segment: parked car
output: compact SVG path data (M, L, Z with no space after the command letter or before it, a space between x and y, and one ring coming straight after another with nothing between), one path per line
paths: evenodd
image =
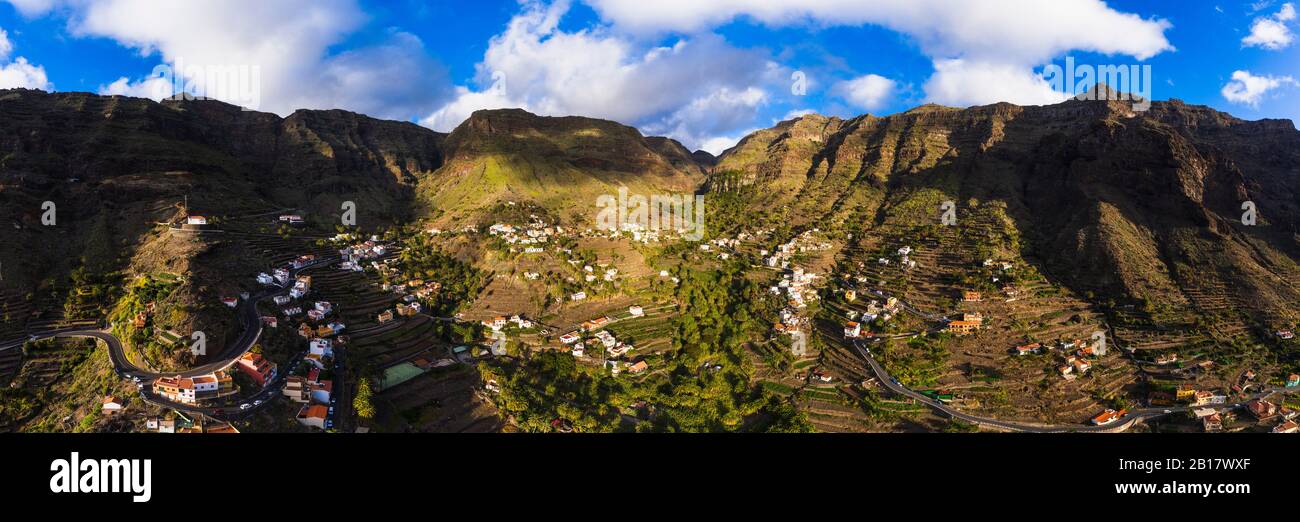
M261 405L263 402L263 400L259 399L257 400L255 400L253 404L254 406Z
M247 410L251 408L252 407L249 403L244 403L239 406L241 410Z

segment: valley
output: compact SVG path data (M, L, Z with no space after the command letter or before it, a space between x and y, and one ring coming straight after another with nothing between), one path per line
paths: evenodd
M1300 367L1296 341L1300 244L1300 136L1289 123L1246 120L1173 100L1137 114L1119 102L1074 100L1036 108L1004 104L958 109L928 105L883 118L802 116L753 133L718 158L607 120L538 117L520 110L479 111L449 135L341 111L300 111L285 119L209 101L165 101L14 90L0 95L0 218L5 248L0 254L0 383L5 385L0 431L589 432L1270 431L1295 423ZM653 225L633 209L614 230L598 226L599 197L702 196L705 235ZM1260 209L1258 225L1239 220L1243 200ZM60 209L53 227L40 220L45 200ZM195 331L206 339L205 351L192 346ZM75 427L62 416L83 413Z

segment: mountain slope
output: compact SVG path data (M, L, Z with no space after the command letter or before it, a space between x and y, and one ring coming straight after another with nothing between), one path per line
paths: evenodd
M729 180L717 189L758 193L752 212L768 223L791 223L804 227L850 224L878 237L900 229L938 228L942 201L956 202L958 218L992 202L1005 206L1009 222L997 232L1027 239L1018 255L1037 260L1045 270L1077 291L1145 305L1149 312L1165 312L1164 319L1225 315L1240 326L1294 323L1300 298L1296 226L1300 221L1300 135L1290 122L1273 120L1247 122L1207 108L1190 106L1177 101L1155 103L1150 111L1136 114L1118 102L1073 100L1053 106L1024 107L1002 104L964 109L925 106L884 118L864 116L845 121L809 115L751 135L721 157L713 180ZM1258 226L1243 226L1241 205L1249 199L1259 210Z
M663 138L645 138L634 128L608 121L577 117L540 117L518 109L477 111L448 136L444 148L446 163L437 171L421 180L421 194L427 215L439 223L453 223L473 219L501 201L524 201L539 204L577 226L595 226L596 198L604 194L616 194L620 186L639 194L694 193L706 173L691 154L677 142Z
M409 123L383 121L341 111L300 111L285 119L212 101L164 101L27 90L0 91L0 236L0 303L13 313L0 337L14 334L30 319L28 313L62 309L64 295L71 295L66 276L80 267L110 288L116 272L130 267L129 273L173 272L199 275L182 289L182 302L210 303L226 277L246 276L245 270L266 268L256 255L216 234L183 237L170 234L159 223L177 222L186 211L225 220L254 215L273 222L275 213L293 208L321 226L338 220L341 201L355 201L360 225L374 226L409 219L415 178L440 167L442 135ZM55 223L48 227L42 222L47 202L54 204ZM112 303L100 297L83 299L90 306L111 307Z

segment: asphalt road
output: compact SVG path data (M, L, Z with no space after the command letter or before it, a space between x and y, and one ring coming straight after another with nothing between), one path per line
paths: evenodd
M114 370L125 379L138 379L142 382L141 397L149 403L190 413L202 414L222 420L232 420L246 417L279 395L292 368L300 362L303 354L299 354L277 373L277 377L254 396L243 398L244 403L250 405L249 409L241 410L237 407L203 407L175 402L152 393L149 383L158 377L171 376L194 377L230 367L240 357L255 345L262 335L263 329L256 304L262 300L287 293L288 289L284 287L275 287L252 295L240 303L236 311L242 327L240 335L209 363L178 372L157 372L137 366L130 361L120 340L108 330L76 328L54 330L32 334L26 340L14 341L0 346L0 351L19 347L28 340L35 340L58 337L67 338L96 338L105 342ZM291 280L304 270L334 263L337 259L329 258L319 260L300 269L291 271ZM254 406L259 399L262 403Z
M881 384L896 394L908 397L925 405L951 418L977 425L1008 431L1042 433L1081 432L1114 432L1127 430L1139 422L1171 413L1185 410L1179 409L1149 409L1137 410L1130 413L1117 422L1102 426L1058 425L1046 425L1008 421L976 416L955 409L939 401L904 386L890 375L874 358L861 341L854 340L853 344L859 353L867 362Z
M866 344L860 340L853 340L853 346L869 365L881 384L894 393L917 401L951 418L978 425L1007 431L1045 433L1080 432L1120 432L1125 431L1142 422L1168 415L1189 411L1189 407L1149 408L1134 409L1118 421L1102 426L1080 425L1048 425L1000 420L972 415L955 409L939 401L904 386L885 370L873 356ZM1201 407L1212 407L1219 411L1244 408L1247 402L1267 396L1273 393L1292 394L1300 389L1271 388L1263 390L1247 399L1235 403ZM945 320L946 316L920 312L900 299L899 302L905 310L932 321ZM870 291L865 294L888 297L884 292Z

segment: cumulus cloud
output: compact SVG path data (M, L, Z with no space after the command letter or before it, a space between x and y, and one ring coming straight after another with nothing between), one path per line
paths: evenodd
M1058 90L1040 74L1018 65L993 62L979 62L960 59L935 61L935 73L924 86L928 98L952 105L965 106L1004 101L1027 105L1041 105L1058 103L1069 98L1067 94Z
M8 38L8 33L2 28L0 28L0 60L7 60L13 51L13 44Z
M29 63L27 59L21 56L9 61L9 57L13 54L15 47L4 29L0 27L0 89L21 88L52 90L52 86L43 67Z
M1294 86L1298 83L1290 76L1253 75L1249 71L1239 70L1232 73L1231 80L1221 90L1222 96L1230 102L1256 107L1268 92L1289 85Z
M832 91L851 105L860 109L870 110L876 110L885 105L896 90L896 81L874 74L868 74L854 79L839 82L832 87Z
M1242 39L1242 45L1246 47L1259 47L1270 50L1280 50L1290 45L1293 40L1293 34L1288 24L1296 19L1296 9L1292 3L1287 3L1282 5L1278 12L1270 16L1257 18L1252 24L1250 34Z
M787 112L786 114L779 119L774 121L773 124L783 121L799 118L811 114L816 114L818 111L811 109L796 109Z
M27 17L33 17L45 14L54 8L61 0L7 0L18 12Z
M635 125L648 133L670 135L693 149L752 122L772 87L791 74L772 63L764 51L736 49L714 34L695 35L664 46L646 45L600 26L572 32L561 30L558 23L571 7L567 0L551 3L527 2L502 33L492 38L482 61L477 66L477 87L460 86L454 99L420 121L423 125L446 132L458 125L475 110L516 106L542 115L579 115L609 119Z
M695 0L586 0L602 18L628 31L650 34L667 31L693 33L742 19L770 26L845 26L878 25L910 36L935 63L935 75L927 82L926 95L932 101L953 104L972 104L997 102L1038 103L1051 99L1033 73L1032 68L1066 52L1081 51L1131 56L1141 61L1173 48L1164 35L1170 23L1117 11L1100 0L997 0L989 2L952 2L945 0L805 0L798 2L775 2L767 0L718 0L706 2ZM968 83L990 77L994 82Z
M735 144L741 136L727 135L754 123L760 107L769 98L765 91L752 87L737 92L725 86L720 89L693 100L660 120L643 125L643 130L651 134L671 136L694 149L703 149L715 155Z
M188 0L184 2L158 2L151 0L9 0L27 17L56 13L69 17L68 27L73 36L109 38L146 56L158 56L185 91L284 115L298 108L344 108L383 117L407 118L433 109L450 94L448 80L416 36L393 30L379 43L336 54L329 50L363 25L366 17L354 0ZM101 88L102 92L159 97L166 84L156 76L118 80Z
M31 64L24 57L18 57L12 62L5 64L0 64L0 89L17 88L26 88L48 90L53 90L53 85L49 82L43 67Z
M101 85L98 90L99 94L108 95L118 95L152 99L156 101L172 96L175 92L175 82L168 78L158 77L152 77L133 82L128 77L121 77L107 85Z

